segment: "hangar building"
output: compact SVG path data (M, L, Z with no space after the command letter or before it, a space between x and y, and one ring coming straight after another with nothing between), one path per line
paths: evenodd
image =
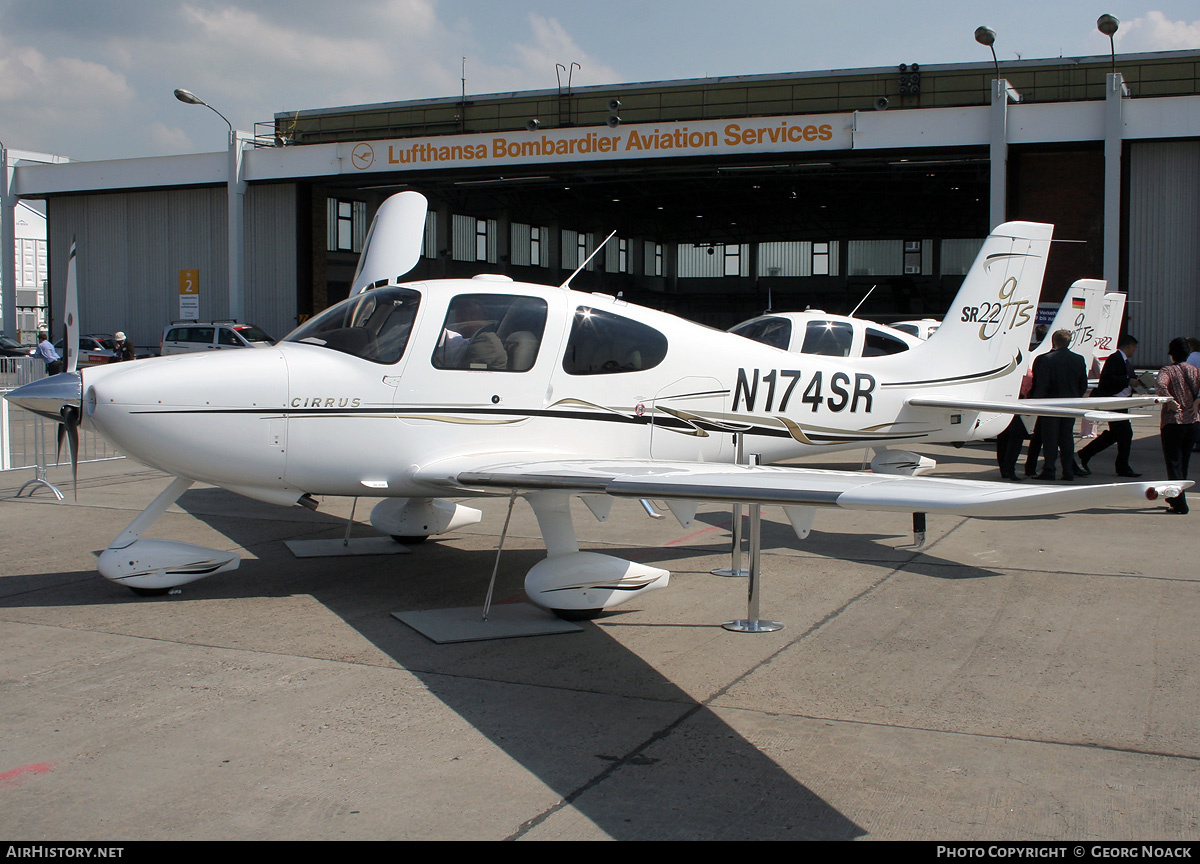
M12 183L18 197L47 199L51 293L59 307L70 238L79 240L82 315L87 332L126 330L138 345L157 344L164 324L181 317L183 290L201 319L235 317L256 323L276 336L346 295L367 226L380 201L397 190L417 189L431 200L423 259L411 279L498 272L526 281L560 284L611 231L615 234L572 286L609 293L723 328L770 308L848 312L876 285L859 314L879 320L943 315L989 227L1007 219L1055 222L1057 242L1048 267L1042 302L1056 302L1075 278L1104 278L1129 294L1128 327L1143 343L1140 361L1156 363L1173 336L1200 334L1200 50L1146 54L975 64L925 65L624 84L398 102L284 113L233 141L229 153L18 167Z

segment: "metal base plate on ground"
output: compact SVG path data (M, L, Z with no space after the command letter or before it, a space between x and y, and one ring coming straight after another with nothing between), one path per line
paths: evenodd
M367 537L365 538L351 538L348 542L343 538L308 540L289 540L284 543L296 558L405 554L409 554L412 550L388 537Z
M562 619L547 611L526 603L495 604L489 609L488 620L483 620L483 607L467 607L408 612L392 612L394 617L434 642L439 644L579 632L583 629L577 624Z
M784 625L779 622L761 619L739 619L733 621L727 622L722 625L724 629L736 632L746 632L750 633L769 632L774 632L783 629Z

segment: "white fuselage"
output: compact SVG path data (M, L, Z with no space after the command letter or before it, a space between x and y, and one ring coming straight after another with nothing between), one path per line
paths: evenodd
M729 462L733 460L735 431L745 432L746 450L770 462L812 453L925 440L965 440L976 435L975 415L905 407L904 399L916 385L953 393L1003 368L1004 358L986 359L957 370L932 363L931 342L899 355L851 360L793 354L604 296L505 281L451 280L403 286L421 294L400 358L384 363L310 341L284 341L274 348L161 358L84 373L84 414L119 449L161 470L272 501L291 503L302 494L410 496L428 493L411 482L411 470L465 452ZM434 361L449 332L448 306L460 295L519 296L546 303L545 322L530 366L519 371L493 368L439 368ZM634 323L596 348L571 344L572 330L600 318Z

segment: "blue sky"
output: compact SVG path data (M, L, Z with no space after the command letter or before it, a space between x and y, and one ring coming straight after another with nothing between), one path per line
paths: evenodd
M1121 19L1117 52L1200 49L1200 5L1193 0L1093 4L1070 0L965 0L910 3L852 0L836 4L789 0L745 0L737 4L704 0L612 0L602 3L484 0L152 0L37 0L0 0L0 140L10 147L94 159L215 151L224 148L225 126L212 112L174 100L173 88L188 87L243 129L271 119L276 111L458 95L465 56L467 94L556 87L555 64L571 67L575 86L666 79L990 60L990 53L971 34L982 23L995 29L999 60L1107 54L1109 41L1095 29L1096 18L1107 11Z

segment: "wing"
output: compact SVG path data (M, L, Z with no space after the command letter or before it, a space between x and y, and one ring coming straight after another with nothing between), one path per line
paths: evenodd
M1120 483L1090 486L1015 486L1011 484L941 478L914 477L776 466L739 466L708 463L556 458L540 459L532 453L448 459L417 470L413 478L447 492L479 494L494 490L538 491L549 490L612 495L617 497L753 503L906 512L935 512L971 516L1017 516L1046 515L1110 505L1141 508L1161 497L1178 495L1192 481Z
M915 396L906 400L906 404L913 407L924 407L1041 416L1069 417L1099 421L1128 420L1142 415L1132 415L1120 412L1130 408L1141 409L1153 408L1167 401L1168 397L1150 396L1085 398L1046 398L1011 400L980 400L958 399L948 396Z

